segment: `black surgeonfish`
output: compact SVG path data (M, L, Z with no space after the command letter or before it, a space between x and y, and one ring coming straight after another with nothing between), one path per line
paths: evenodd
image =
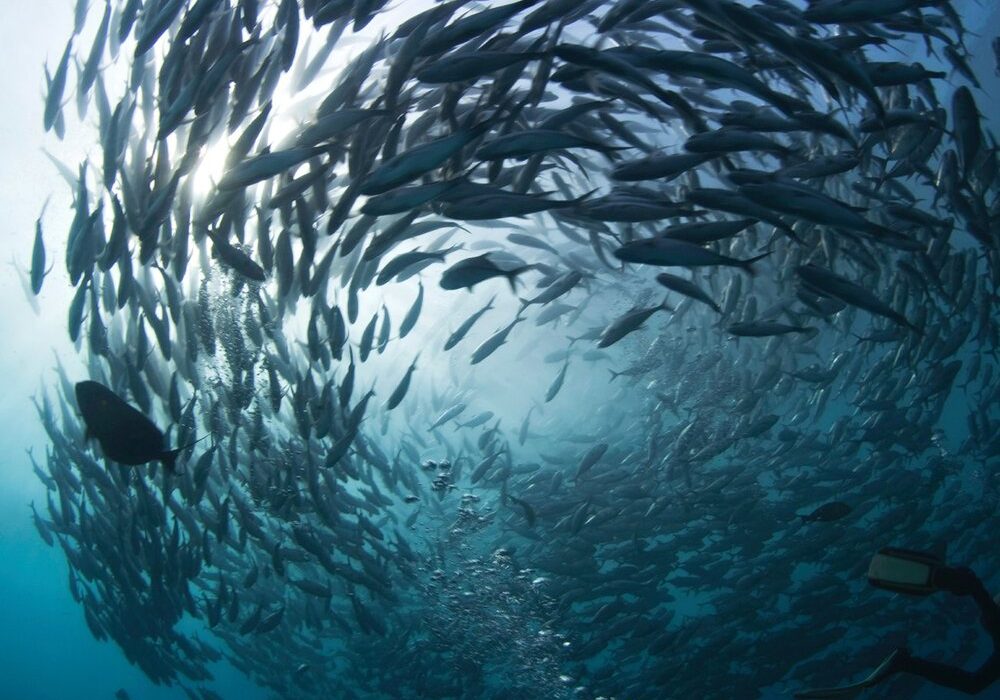
M96 438L107 458L125 465L139 465L158 459L169 471L174 472L176 458L181 449L164 450L164 434L153 422L107 387L95 381L87 380L75 384L76 399L87 429L87 437Z

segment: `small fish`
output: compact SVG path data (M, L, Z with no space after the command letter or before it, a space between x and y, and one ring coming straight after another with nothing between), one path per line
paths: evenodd
M838 520L846 516L852 511L852 507L848 504L840 501L831 501L820 506L808 514L799 516L806 522L829 522Z
M455 418L463 412L466 408L466 404L462 403L459 403L442 412L427 430L432 430Z
M544 305L564 295L576 287L583 279L583 274L574 270L564 274L551 283L547 288L531 299L521 299L522 308L535 304L539 304Z
M748 227L756 223L756 219L742 219L731 221L718 221L680 224L666 228L659 234L665 237L684 241L695 244L701 245L729 238L736 235Z
M414 250L400 255L387 262L379 271L376 280L376 285L381 286L400 275L409 268L422 263L443 262L447 255L462 247L458 245L439 251L426 251Z
M494 417L494 411L484 411L471 419L465 423L460 423L456 420L455 429L458 430L464 428L476 428L486 423Z
M424 291L422 283L418 283L418 291L417 296L410 308L405 315L399 327L399 338L404 338L413 328L419 318L422 308Z
M831 271L812 264L796 267L796 272L807 289L822 296L832 297L852 306L864 309L874 314L888 318L898 324L906 327L919 334L923 333L921 329L865 288Z
M485 132L489 125L487 121L470 128L459 130L445 137L425 143L391 157L383 162L365 178L360 187L360 193L368 196L381 194L407 183L439 166Z
M569 363L568 356L561 369L546 392L545 401L547 403L553 400L559 392L563 385L568 367Z
M498 71L513 65L543 58L547 55L541 52L521 53L498 51L477 50L458 52L444 56L437 60L426 64L413 74L421 82L432 84L439 84L472 80Z
M266 278L263 268L249 257L246 253L231 244L220 234L210 231L208 235L213 242L215 251L221 261L244 277L257 282L263 282Z
M507 239L513 243L524 246L546 251L556 255L560 254L557 250L549 244L542 240L532 235L515 232L507 235Z
M451 199L441 204L439 210L441 214L453 219L472 221L490 220L511 217L519 218L531 214L552 210L571 209L585 202L593 193L589 192L574 198L563 200L553 200L537 195L529 195L499 190L485 192L471 193L467 196Z
M35 232L35 236L32 253L32 259L30 271L30 282L32 291L36 296L40 293L44 279L51 271L52 267L47 270L45 268L46 260L46 256L42 232L42 220L47 202L41 213L36 221Z
M234 165L222 176L217 185L220 191L240 189L271 178L296 166L323 152L324 148L316 147L299 147L280 151L262 153Z
M627 335L640 328L649 317L654 313L661 310L673 310L665 302L648 308L634 308L609 324L602 332L598 344L598 348L604 348L616 343Z
M757 321L745 322L732 324L727 327L727 331L734 336L745 337L767 337L795 333L806 334L818 332L815 327L793 325L771 320L761 320Z
M743 151L757 151L777 153L786 156L793 152L790 149L756 132L732 127L724 127L719 130L693 135L687 139L684 145L685 150L698 154L718 154L735 153Z
M533 268L533 265L526 264L507 269L501 266L491 257L491 253L486 253L482 255L462 260L448 268L442 275L440 281L440 286L445 290L471 289L476 285L486 280L498 277L506 278L512 289L515 289L515 280L521 274Z
M309 148L319 143L332 140L360 123L373 118L390 114L389 110L381 109L345 109L326 114L321 114L318 119L301 130L296 139L296 146Z
M395 188L383 194L369 197L361 208L361 213L373 216L380 216L406 212L438 199L461 184L462 180L450 180L441 182L436 182L408 187Z
M610 446L608 443L599 443L591 448L581 459L578 465L575 478L579 479L584 476L587 472L602 459Z
M503 345L515 325L524 320L519 312L515 318L510 324L496 332L477 347L471 357L471 364L477 364L487 358Z
M400 382L390 396L386 404L386 409L391 410L398 406L405 397L410 385L412 375L415 370L419 353L418 355L409 366Z
M659 154L650 155L638 160L625 162L615 167L610 174L612 179L626 182L658 179L667 182L712 159L714 155L710 153L682 153L669 155Z
M61 113L63 95L66 84L69 60L72 48L72 37L66 47L54 74L49 82L44 108L43 123L46 132L52 129Z
M468 333L479 318L490 310L494 309L493 303L497 297L493 296L483 307L472 314L449 336L444 346L444 350L449 350L456 346Z
M537 153L574 148L593 150L607 154L620 150L624 147L612 147L568 133L556 130L533 129L519 131L486 141L475 151L475 157L482 160L502 160L508 158L526 158Z
M626 262L668 267L686 267L725 266L738 267L752 276L756 273L753 265L771 254L766 253L747 259L738 259L727 256L685 241L667 238L648 238L627 243L614 251L615 257Z
M716 313L721 313L721 309L715 301L705 292L692 281L678 276L667 273L659 273L656 278L657 282L667 288L704 303L710 306Z
M534 527L536 520L536 513L534 509L530 504L523 500L507 494L506 499L521 508L525 518L529 527Z
M107 2L104 13L89 54L83 65L79 70L78 99L84 99L97 78L100 62L103 55L107 39L111 14L111 3Z

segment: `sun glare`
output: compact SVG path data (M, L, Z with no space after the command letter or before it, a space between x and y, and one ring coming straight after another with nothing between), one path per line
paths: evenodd
M208 197L214 189L216 184L221 178L225 171L226 161L230 151L230 147L227 138L221 137L205 147L193 174L193 187L196 198L203 199Z

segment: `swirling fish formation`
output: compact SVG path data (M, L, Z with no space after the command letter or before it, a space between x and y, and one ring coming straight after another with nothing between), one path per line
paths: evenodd
M949 0L614 0L402 3L356 0L78 0L74 32L48 82L43 125L60 138L74 126L66 101L96 122L100 145L76 168L58 164L72 189L74 215L63 258L73 293L67 328L87 368L86 378L65 370L37 408L52 445L35 471L48 489L47 511L33 515L41 537L65 551L71 589L95 638L112 640L154 683L179 684L191 698L213 699L211 664L225 660L280 698L755 698L768 689L835 684L888 649L884 631L905 629L907 612L861 576L875 543L922 547L948 540L950 557L995 572L1000 388L997 378L1000 211L995 138L979 113L961 13ZM37 294L45 281L46 255L40 219L29 281ZM948 617L925 618L926 638L947 642ZM530 406L518 415L487 378ZM918 685L897 678L892 697L911 697ZM551 371L547 387L528 377Z

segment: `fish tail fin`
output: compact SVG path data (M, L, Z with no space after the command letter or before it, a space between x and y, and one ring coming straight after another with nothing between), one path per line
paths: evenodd
M620 158L619 155L620 152L634 148L634 146L606 146L602 145L596 148L601 154L604 157L612 164L617 164Z
M608 370L611 375L611 380L609 381L614 381L620 376L624 373L622 372L616 372L615 370L608 368Z
M789 227L786 227L781 230L786 235L792 240L800 245L805 245L805 243L801 237L797 235L793 228Z
M578 197L572 199L565 202L565 204L570 205L575 205L583 203L600 190L594 189Z
M167 472L175 476L177 473L176 461L179 454L184 448L182 447L163 453L160 460Z
M517 294L517 287L516 285L518 276L531 267L530 265L525 265L511 270L504 273L504 276L507 280L513 293Z
M881 190L890 177L889 172L889 162L886 158L882 158L877 156L871 156L872 161L878 166L879 175L866 178L873 183L873 188L876 192Z
M165 452L161 455L160 460L169 473L176 475L178 473L176 465L177 457L183 452L191 448L199 442L211 436L211 432L175 449Z
M768 251L760 255L744 260L740 261L740 267L746 271L752 277L756 275L756 271L753 267L753 264L769 256L772 251Z

